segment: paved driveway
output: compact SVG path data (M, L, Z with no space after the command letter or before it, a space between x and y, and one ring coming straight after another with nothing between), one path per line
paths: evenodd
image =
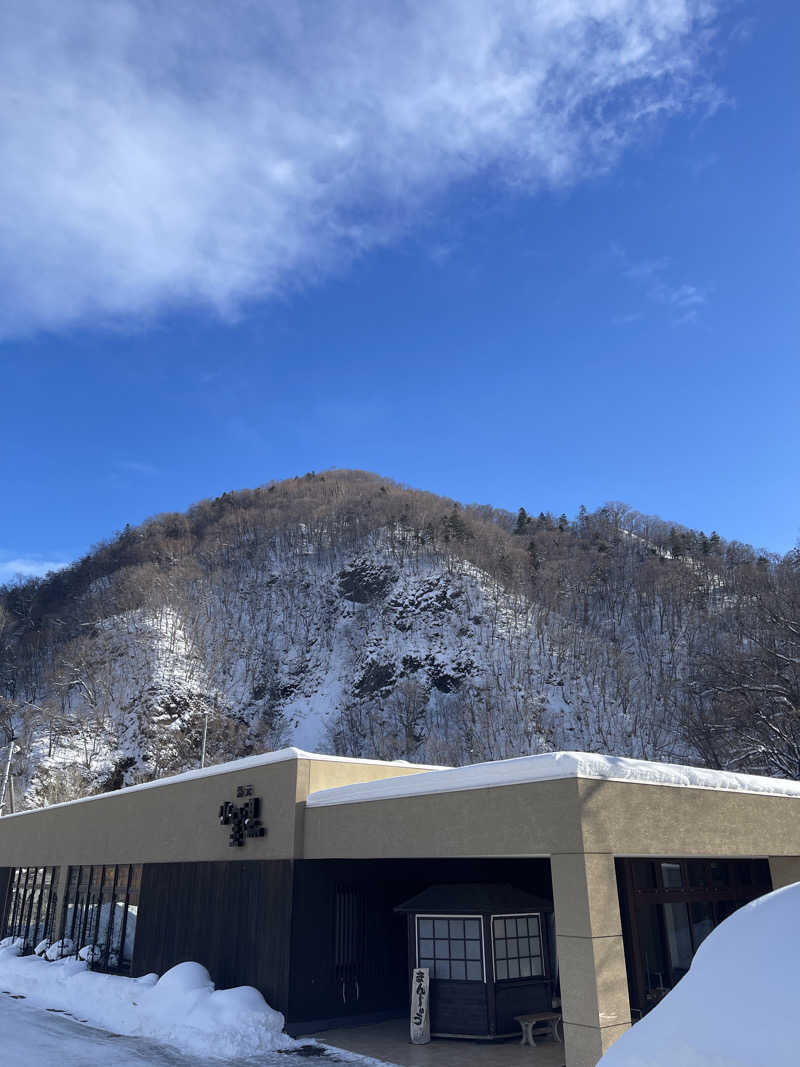
M120 1036L86 1026L63 1014L28 1005L24 1000L0 994L0 1063L5 1067L110 1067L194 1067L221 1067L221 1060L200 1060L144 1039ZM321 1067L346 1062L333 1052L308 1055L309 1049L305 1055L294 1053L273 1053L247 1060L223 1061L226 1067Z

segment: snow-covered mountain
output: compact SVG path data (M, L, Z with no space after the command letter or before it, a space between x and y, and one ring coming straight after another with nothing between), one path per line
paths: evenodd
M687 691L696 643L730 590L711 553L691 564L673 556L675 531L612 505L575 521L465 507L358 472L328 472L219 498L125 531L65 572L9 588L3 593L2 725L18 739L15 773L26 803L40 805L197 766L205 727L208 763L291 743L313 750L446 763L474 762L562 747L662 759L700 759L687 726Z

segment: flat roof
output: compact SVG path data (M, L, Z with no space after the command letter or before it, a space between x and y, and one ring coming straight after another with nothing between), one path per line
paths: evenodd
M460 791L502 787L510 785L566 779L587 779L787 797L800 797L800 782L790 780L582 752L553 752L448 769L440 769L413 775L332 788L311 793L307 800L308 807L321 807Z

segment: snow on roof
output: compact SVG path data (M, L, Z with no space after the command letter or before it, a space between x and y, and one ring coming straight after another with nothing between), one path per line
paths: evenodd
M309 807L319 807L387 799L506 786L516 784L574 778L595 779L653 785L741 792L777 796L800 797L800 782L796 781L581 752L553 752L448 769L430 771L402 778L394 778L322 790L311 794L306 801Z
M293 760L308 760L354 764L389 766L422 767L426 770L441 768L434 765L414 764L404 760L386 761L329 755L308 752L294 747L290 747L279 750L263 753L146 782L109 792L83 797L37 809L30 809L3 816L1 818L14 818L45 810L83 803L213 776L221 774L245 771L265 765Z

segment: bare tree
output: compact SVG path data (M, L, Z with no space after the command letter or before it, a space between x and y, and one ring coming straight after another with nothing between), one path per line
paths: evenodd
M748 573L739 579L740 590L729 630L699 657L701 674L692 684L693 706L687 723L693 740L708 761L763 773L800 778L800 548L770 568L766 560L761 565L749 566Z

